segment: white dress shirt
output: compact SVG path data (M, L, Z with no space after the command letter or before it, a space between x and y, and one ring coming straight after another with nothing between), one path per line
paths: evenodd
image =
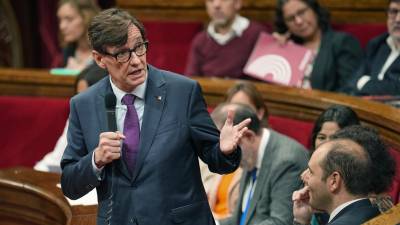
M390 35L386 40L386 41L391 51L384 64L382 67L380 72L377 77L379 81L380 80L383 80L385 74L388 69L397 58L400 54L400 49L397 47L396 46L392 37ZM364 75L358 80L357 85L357 89L360 90L364 87L367 82L371 79L370 75Z
M142 122L143 118L145 103L145 96L147 84L147 78L143 83L139 85L130 93L125 92L118 88L113 82L110 75L110 81L111 87L116 97L116 119L118 131L123 131L124 120L127 110L127 106L122 104L121 99L127 94L132 94L136 96L136 98L134 102L134 106L138 114L140 127L142 126ZM92 165L95 173L100 181L101 179L101 173L104 167L98 168L95 163L94 156L94 152L93 150L92 161Z
M249 19L246 18L239 15L236 15L232 24L231 27L230 31L225 34L221 34L216 32L215 25L213 22L210 22L207 29L207 32L210 36L212 38L219 44L221 45L225 45L226 44L235 37L241 37L244 31L249 27L250 23Z
M269 139L270 135L270 131L268 129L264 128L263 128L262 132L262 136L259 147L258 148L258 153L256 165L257 171L257 177L260 171L266 146L267 146ZM256 180L254 184L252 184L252 179L249 179L249 182L247 182L244 192L242 200L242 212L244 212L247 203L246 198L247 200L250 194L252 195L254 191L257 184L257 178Z
M336 208L335 209L330 215L328 222L328 223L331 222L331 221L336 215L340 213L340 211L344 209L346 207L355 202L366 199L367 198L361 198L359 199L353 200L342 204L340 205Z

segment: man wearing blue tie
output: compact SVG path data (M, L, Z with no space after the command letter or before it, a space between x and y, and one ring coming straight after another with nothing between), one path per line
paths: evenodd
M240 104L224 104L215 109L214 114L218 114L225 115L228 110L235 110L234 124L236 124L244 118L252 118L248 127L239 143L242 150L242 159L240 165L244 172L240 182L240 188L238 204L231 217L227 219L219 221L221 225L284 225L291 224L293 219L291 193L295 190L302 186L300 175L307 166L308 158L308 152L304 147L292 139L277 132L269 128L263 128L255 112L248 106ZM215 116L217 118L226 119L223 117Z
M198 161L199 156L215 173L228 173L233 171L239 166L241 152L237 145L250 120L248 119L235 126L232 121L234 115L231 111L220 133L218 132L209 115L198 83L183 76L160 70L146 63L146 54L149 44L142 24L126 12L119 9L108 9L93 18L88 33L93 50L93 57L98 65L108 71L109 76L100 81L85 92L72 98L70 104L69 128L67 136L68 143L61 162L62 172L61 181L63 193L71 199L79 198L96 187L98 195L98 206L97 225L109 224L116 225L134 224L139 225L171 225L176 223L191 225L213 225L214 221L201 180ZM107 130L105 96L114 96L116 126L118 131Z

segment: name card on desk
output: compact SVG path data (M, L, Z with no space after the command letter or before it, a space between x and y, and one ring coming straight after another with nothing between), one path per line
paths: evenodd
M290 86L301 87L305 71L307 67L313 59L313 55L312 51L302 46L296 44L291 41L284 45L280 45L272 36L266 33L261 33L250 57L244 69L244 73L252 77L265 81Z

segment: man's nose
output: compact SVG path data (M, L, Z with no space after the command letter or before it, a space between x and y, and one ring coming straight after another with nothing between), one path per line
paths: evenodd
M309 171L307 168L306 171L305 169L301 175L301 178L304 183L306 183L308 181L309 175Z
M131 56L129 62L131 65L136 65L140 63L140 57L138 56L137 55L133 50L131 53Z

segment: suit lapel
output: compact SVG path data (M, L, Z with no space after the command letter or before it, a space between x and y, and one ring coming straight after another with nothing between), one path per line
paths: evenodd
M383 46L383 47L378 50L378 54L376 55L379 57L375 57L376 63L372 63L373 67L371 71L371 74L376 74L376 79L381 70L388 57L389 56L391 51L389 47L386 45Z
M236 207L236 209L238 213L236 213L237 216L236 219L238 225L240 222L241 217L242 213L242 207L244 199L244 193L246 186L246 185L249 181L250 177L248 172L247 171L243 171L241 180L240 181L240 191L239 195L240 197L240 201L238 201L238 203ZM246 217L248 217L247 215ZM247 218L246 219L247 221Z
M356 211L357 209L357 208L369 206L373 206L372 205L369 199L365 199L352 203L344 208L335 216L334 217L328 224L330 224L334 223L334 221L341 217L345 215L349 212L352 213L349 211Z
M102 83L100 84L104 86L100 88L103 90L98 92L100 93L96 96L95 105L100 129L100 133L108 131L107 130L107 117L105 107L104 97L106 93L112 92L112 89L110 84L109 77L108 76L102 80ZM116 166L127 179L131 179L131 176L127 167L123 161L121 156L121 158L112 162L116 164Z
M143 166L144 160L148 154L155 137L165 104L166 98L166 92L165 81L162 73L149 65L147 87L146 86L145 105L140 135L140 140L139 151L137 160L137 164L132 177L132 182L135 180Z
M273 149L275 145L275 136L274 132L270 129L270 135L263 157L261 167L259 170L259 173L257 177L257 181L255 189L250 203L249 210L247 214L245 224L248 224L249 221L255 212L256 207L258 202L261 197L261 194L265 187L264 188L264 183L270 172L269 165L272 164L268 161L272 158L268 154L269 150Z

